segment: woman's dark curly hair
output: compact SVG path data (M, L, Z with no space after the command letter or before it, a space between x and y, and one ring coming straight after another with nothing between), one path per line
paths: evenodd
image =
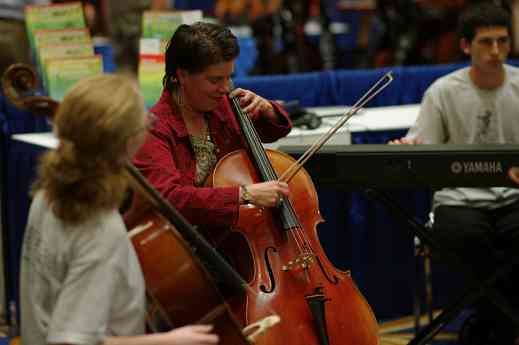
M163 85L171 92L173 88L173 82L176 78L176 69L180 68L190 73L198 73L203 71L211 65L219 63L226 62L236 59L239 54L239 47L237 39L228 28L217 24L202 22L198 22L191 25L182 25L177 29L168 43L165 54L165 75L163 79Z

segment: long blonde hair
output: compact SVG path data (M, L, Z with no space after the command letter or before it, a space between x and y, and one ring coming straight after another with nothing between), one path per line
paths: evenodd
M33 186L33 193L40 189L44 190L47 199L57 217L68 223L81 223L99 211L113 209L119 205L127 188L127 181L123 166L127 157L128 140L139 133L140 129L144 129L145 116L143 99L138 90L136 83L130 78L119 75L98 75L81 80L66 94L54 117L54 129L60 141L58 148L45 154L40 161L37 179Z

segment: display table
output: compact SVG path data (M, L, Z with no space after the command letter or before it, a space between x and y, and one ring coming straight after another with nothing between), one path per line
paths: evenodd
M403 131L409 128L414 122L418 114L419 108L418 104L396 106L376 107L362 109L355 115L350 118L325 145L343 145L352 143L352 136L359 135L361 136L368 132L385 132L399 130ZM306 109L320 116L323 122L319 128L311 130L307 129L295 128L290 132L288 136L279 140L274 143L265 145L266 147L275 149L282 146L306 146L310 145L330 130L349 109L345 106L334 106L330 107L310 107Z

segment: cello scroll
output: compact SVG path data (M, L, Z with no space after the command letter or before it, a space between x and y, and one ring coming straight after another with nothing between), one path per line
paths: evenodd
M30 111L30 112L52 118L58 107L59 103L51 98L37 93L38 81L35 73L31 67L25 64L13 64L5 71L1 82L3 91L7 99L8 99L18 108Z

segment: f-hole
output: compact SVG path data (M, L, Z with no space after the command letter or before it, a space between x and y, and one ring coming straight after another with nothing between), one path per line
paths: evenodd
M272 247L267 247L264 253L264 257L265 263L269 277L270 283L270 289L269 289L264 285L263 284L260 286L260 290L265 293L271 293L275 290L276 284L274 277L274 276L271 263L270 264L269 254L270 250L273 253L277 253L277 252L276 248Z

